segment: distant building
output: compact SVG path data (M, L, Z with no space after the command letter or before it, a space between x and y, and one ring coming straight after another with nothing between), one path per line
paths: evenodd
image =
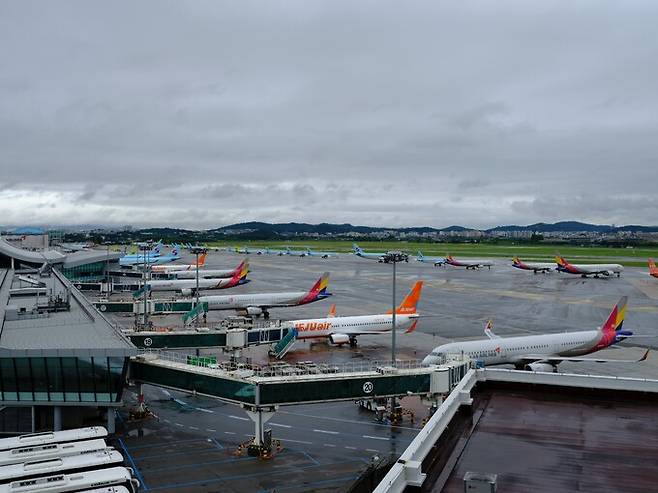
M24 249L34 251L43 251L49 247L49 237L48 232L41 228L35 227L20 227L9 231L2 237L8 242L14 246Z

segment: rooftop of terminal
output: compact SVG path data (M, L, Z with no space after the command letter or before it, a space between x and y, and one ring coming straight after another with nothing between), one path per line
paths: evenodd
M88 300L56 269L20 272L9 269L0 269L0 355L7 357L86 357L93 356L126 357L137 353L134 347L106 317L98 312Z

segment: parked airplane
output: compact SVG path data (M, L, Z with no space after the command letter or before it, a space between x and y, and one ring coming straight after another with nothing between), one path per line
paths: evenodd
M163 246L162 242L158 240L158 242L150 251L146 252L146 257L155 257L160 256L160 251ZM127 253L124 246L124 254L121 258L128 257L141 257L143 258L145 254L142 252L131 253ZM138 246L144 246L147 244L142 243L138 243Z
M199 278L209 279L220 278L227 278L231 277L244 266L248 268L248 260L246 260L233 269L199 269ZM170 274L177 279L196 279L196 269L191 269L193 270L177 271Z
M253 316L257 317L261 315L265 318L269 318L269 308L280 307L298 306L321 300L332 295L326 292L329 280L329 273L325 272L316 282L310 290L305 292L290 292L232 295L222 295L206 296L200 297L200 302L207 302L209 310L235 310L242 315Z
M151 265L156 264L161 264L175 261L180 259L179 251L176 245L169 255L162 255L158 254L157 256L146 255L130 256L124 256L119 259L119 264L124 267L135 266L146 263Z
M650 276L658 278L658 268L655 264L653 259L649 258L651 259L648 259L649 273Z
M191 264L182 264L160 265L156 265L151 268L153 273L165 274L182 271L196 271L197 263ZM205 263L206 258L207 254L205 252L199 255L198 262L199 267L202 267Z
M357 345L357 336L369 334L376 334L390 332L392 328L392 310L387 311L386 314L338 317L335 316L335 305L332 305L331 313L328 318L296 320L291 321L297 331L297 339L327 338L331 343L340 345L348 343L353 347ZM396 329L405 330L406 334L415 331L419 316L416 310L417 304L420 298L423 282L418 280L396 310Z
M306 257L309 253L305 250L293 250L288 246L286 246L284 251L286 255L302 257Z
M493 264L493 262L485 260L457 260L451 255L447 255L445 260L447 264L454 266L460 267L464 267L468 270L469 269L475 270L483 267L487 267L490 269Z
M200 278L198 282L199 290L209 290L229 288L249 282L246 278L249 270L245 261L239 267L231 278L211 279ZM168 279L166 280L150 280L148 284L150 291L175 291L180 292L185 296L189 296L196 293L196 279Z
M259 254L264 253L264 254L271 255L283 256L288 254L286 250L283 250L266 248L255 253Z
M485 332L488 338L484 339L451 343L438 346L422 361L426 364L440 364L447 354L464 354L475 360L478 364L485 365L513 364L518 369L534 371L556 372L558 364L564 361L577 362L587 361L598 362L637 362L646 360L649 350L639 360L613 360L580 357L606 348L629 337L633 337L633 333L622 329L627 302L627 297L623 297L613 309L602 327L595 330L500 338L491 331L492 322L488 320Z
M616 274L619 278L623 270L623 266L619 264L570 264L563 256L556 256L557 267L557 271L580 275L584 278L591 274L595 277L599 277L599 275L610 276Z
M424 256L420 250L419 250L417 254L416 259L418 262L427 263L431 263L436 266L443 266L446 262L446 258L442 257L428 257Z
M518 256L513 258L513 262L512 266L519 269L524 270L532 270L536 274L540 272L546 273L555 270L557 268L555 263L529 262L525 262L521 260Z
M309 247L307 247L306 250L308 256L315 256L323 258L328 258L337 256L337 253L332 252L314 251Z
M366 252L362 249L355 243L353 243L353 251L355 255L365 259L376 260L381 263L388 263L387 258L387 252ZM404 262L408 262L408 258L406 258Z

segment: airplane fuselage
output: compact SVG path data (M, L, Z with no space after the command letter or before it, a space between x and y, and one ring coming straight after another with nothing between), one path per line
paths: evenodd
M482 267L486 267L490 268L493 264L492 262L483 260L464 260L446 259L446 263L453 266L458 267L464 267L467 269L478 269Z
M608 276L615 275L619 278L623 270L623 266L619 264L574 264L560 265L558 264L557 269L558 271L572 274L580 275L584 277L591 275L595 276L603 275Z
M200 278L206 279L219 278L224 278L231 277L235 274L236 270L235 269L225 270L199 269L198 273ZM171 273L176 279L196 279L196 269L194 268L190 270L178 271Z
M340 317L331 317L316 319L293 320L291 322L298 331L297 339L320 338L325 338L335 334L344 334L350 336L354 336L366 334L374 334L390 332L392 329L392 315L388 314L381 314L379 315L371 315ZM396 314L396 330L407 330L418 318L418 314Z
M515 262L511 265L517 269L533 271L536 273L541 272L549 272L558 268L556 263L529 262Z
M600 330L588 330L562 333L487 339L449 343L437 347L424 359L424 363L431 364L437 363L442 359L442 355L451 354L464 354L485 365L516 364L525 360L531 355L535 360L541 360L541 355L548 357L575 357L585 355L602 349L617 341L616 339L608 340Z
M318 295L314 297L309 296L309 292L288 292L286 293L267 293L253 294L204 296L200 298L200 302L208 302L208 310L245 309L251 307L266 308L295 306L309 303L323 299L330 295Z
M165 280L152 280L148 282L152 291L173 291L196 290L196 279L167 279ZM231 287L232 279L203 279L199 278L199 290L223 289L224 288ZM237 285L237 283L232 285Z

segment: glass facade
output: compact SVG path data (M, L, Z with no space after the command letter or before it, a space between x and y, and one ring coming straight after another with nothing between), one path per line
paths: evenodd
M105 279L105 270L106 262L101 261L70 268L62 268L61 271L63 275L71 281L86 282L90 282L101 281Z
M89 357L85 358L67 357L33 357L31 358L0 358L0 401L8 402L15 401L104 403L120 401L127 361L124 357Z

